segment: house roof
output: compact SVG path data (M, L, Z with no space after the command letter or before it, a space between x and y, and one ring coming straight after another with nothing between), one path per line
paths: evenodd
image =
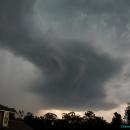
M0 111L6 111L15 112L17 111L13 108L10 108L6 106L0 104Z

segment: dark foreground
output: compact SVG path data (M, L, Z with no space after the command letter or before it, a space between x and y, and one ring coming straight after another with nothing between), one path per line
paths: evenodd
M10 121L9 124L10 125L6 128L0 128L0 130L34 130L23 121L13 120L15 121Z
M41 117L36 117L34 116L30 113L27 114L24 119L25 123L26 123L30 126L35 130L83 130L95 128L98 129L105 128L103 129L111 128L118 129L116 128L121 128L124 122L123 121L120 114L116 113L115 112L111 123L109 123L102 117L95 116L95 114L91 111L87 111L83 117L77 115L73 112L67 113L63 113L62 115L62 119L58 119L56 115L52 113L48 113Z
M65 113L62 114L62 119L58 119L57 115L53 113L48 113L40 117L35 116L31 113L27 113L25 117L24 115L24 118L11 120L10 119L8 128L0 128L0 130L83 130L96 128L97 129L107 129L112 128L116 129L121 128L130 128L130 116L127 116L127 126L125 121L124 123L124 119L121 116L121 115L116 112L114 114L111 123L108 123L103 117L99 117L95 115L92 111L89 111L85 113L84 116L77 115L75 112ZM130 113L127 114L130 115Z

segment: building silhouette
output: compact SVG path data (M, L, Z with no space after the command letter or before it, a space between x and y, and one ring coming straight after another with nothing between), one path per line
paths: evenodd
M0 105L0 127L8 127L9 117L14 115L15 117L16 111L16 110L12 108L7 107L2 105Z

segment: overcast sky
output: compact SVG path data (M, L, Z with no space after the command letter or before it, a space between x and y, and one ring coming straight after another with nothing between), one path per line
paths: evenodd
M85 111L91 109L97 112L102 111L108 112L112 110L116 110L119 106L124 104L130 100L130 80L129 82L130 74L130 0L1 0L0 3L0 89L0 103L17 108L21 108L27 111L35 112L41 110L80 111Z

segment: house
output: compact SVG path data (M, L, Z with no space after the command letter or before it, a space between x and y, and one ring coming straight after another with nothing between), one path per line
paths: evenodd
M11 117L15 116L16 110L14 108L10 108L2 105L0 105L0 127L8 127L9 118L13 118Z

